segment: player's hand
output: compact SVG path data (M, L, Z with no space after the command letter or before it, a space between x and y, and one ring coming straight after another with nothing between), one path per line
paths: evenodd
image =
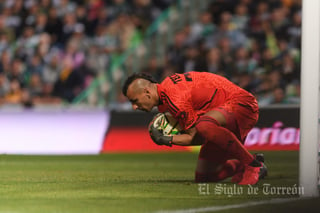
M157 145L164 145L172 147L170 146L172 146L171 141L172 143L172 138L174 137L170 136L167 136L163 135L162 131L156 128L152 125L149 125L149 132L152 139Z

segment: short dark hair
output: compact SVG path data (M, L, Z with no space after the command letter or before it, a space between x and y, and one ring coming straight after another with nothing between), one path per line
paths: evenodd
M151 75L144 73L135 73L131 75L126 79L126 80L122 88L122 92L126 97L127 95L127 91L130 84L137 79L144 79L150 81L152 83L158 83Z

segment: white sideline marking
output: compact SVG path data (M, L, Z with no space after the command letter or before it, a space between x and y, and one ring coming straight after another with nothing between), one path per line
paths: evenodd
M169 211L163 210L155 212L156 213L196 213L209 212L213 212L222 210L226 210L238 208L242 208L247 207L260 205L267 204L277 204L290 202L298 200L302 200L302 198L278 198L276 199L266 200L262 201L250 202L240 204L236 204L223 206L215 206L199 208L188 209L180 210L175 210Z

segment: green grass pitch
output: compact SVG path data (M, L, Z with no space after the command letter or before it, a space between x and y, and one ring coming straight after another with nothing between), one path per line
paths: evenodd
M175 210L187 210L206 207L223 206L266 200L274 198L295 197L295 195L281 194L275 194L263 192L264 184L268 184L272 187L293 187L295 183L298 187L298 152L292 151L276 151L272 152L265 152L266 163L269 169L269 176L253 187L257 191L255 194L250 192L248 187L241 187L230 184L230 178L219 184L199 185L193 182L194 172L197 159L197 153L148 153L126 154L106 154L94 156L32 156L0 155L0 213L63 213L138 212L155 212L164 211L171 212ZM220 212L301 212L306 208L310 212L320 212L315 209L320 209L319 198L280 204L269 204L225 210ZM224 188L227 192L217 193L217 187ZM241 188L242 192L236 194L232 187Z

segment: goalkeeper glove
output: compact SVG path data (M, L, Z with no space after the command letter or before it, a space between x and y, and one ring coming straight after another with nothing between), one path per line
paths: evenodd
M149 132L152 139L157 145L163 145L170 146L171 148L172 144L172 138L174 137L170 136L167 136L163 135L162 131L156 128L152 125L150 125L149 128Z

